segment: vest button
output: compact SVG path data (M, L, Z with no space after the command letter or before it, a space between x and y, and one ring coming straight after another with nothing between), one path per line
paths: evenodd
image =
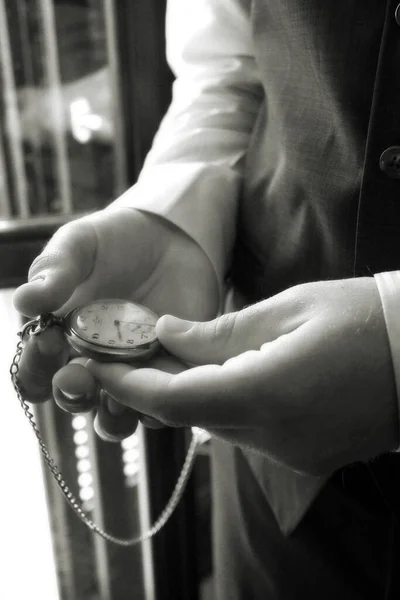
M398 4L395 10L395 14L394 14L396 22L400 27L400 4Z
M393 146L388 148L381 154L379 162L380 169L389 177L393 179L400 179L400 146Z

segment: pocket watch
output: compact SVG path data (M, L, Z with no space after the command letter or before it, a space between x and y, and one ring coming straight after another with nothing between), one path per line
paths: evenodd
M147 308L143 306L129 301L117 299L103 299L76 308L69 312L59 323L64 328L65 336L70 346L80 354L86 357L105 362L129 362L140 359L147 359L154 355L161 347L156 334L157 315Z
M130 362L136 360L149 358L162 348L156 334L156 324L159 317L148 308L134 302L118 299L102 299L76 307L61 318L50 313L43 314L25 324L19 332L22 341L28 336L35 336L41 334L48 328L55 325L61 327L64 331L65 337L70 346L82 356L104 362Z
M128 539L121 538L103 530L83 510L53 459L40 433L33 414L21 390L19 379L19 364L23 351L26 337L39 335L51 326L59 326L63 328L66 339L71 347L80 354L86 357L105 362L130 362L149 358L162 348L156 334L157 315L144 306L125 300L107 298L88 303L73 309L62 318L49 313L41 315L25 324L19 332L20 339L10 369L11 379L18 398L36 436L45 461L67 502L88 528L110 542L123 546L132 546L151 538L163 527L170 517L182 496L193 467L197 449L203 433L200 429L192 428L192 439L178 480L167 504L157 520L146 532Z

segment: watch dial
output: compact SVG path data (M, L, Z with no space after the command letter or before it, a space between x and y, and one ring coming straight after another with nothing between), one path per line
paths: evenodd
M71 316L71 330L85 341L104 347L128 349L148 345L156 340L155 326L158 318L152 311L134 303L118 300L104 300L86 305L75 310Z

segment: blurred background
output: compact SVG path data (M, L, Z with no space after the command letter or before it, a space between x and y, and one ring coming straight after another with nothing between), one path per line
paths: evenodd
M60 224L103 207L134 183L159 122L169 102L172 78L164 59L165 0L0 0L0 279L1 326L4 337L0 374L4 392L0 451L3 482L0 498L0 548L1 556L0 599L39 598L43 600L151 600L212 598L212 574L210 540L210 462L207 442L201 448L188 489L172 519L153 541L130 548L112 546L86 529L66 503L42 461L35 438L12 390L8 371L18 339L16 333L22 323L12 306L12 290L26 279L28 266ZM52 455L91 518L111 532L124 537L138 534L156 520L169 498L181 469L190 439L190 431L139 431L121 444L106 444L93 435L91 415L71 417L49 403L35 407L35 417Z

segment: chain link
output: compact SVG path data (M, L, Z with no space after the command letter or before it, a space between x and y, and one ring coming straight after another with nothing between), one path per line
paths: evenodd
M85 513L76 497L69 488L58 467L52 458L39 430L29 406L23 395L18 379L19 365L24 347L24 340L27 336L40 334L53 324L59 324L60 320L50 314L41 316L26 323L19 333L20 339L17 345L15 354L10 369L11 380L18 399L33 430L38 441L41 452L47 465L68 503L78 516L88 528L106 540L115 544L126 547L138 544L151 538L162 529L176 508L183 494L193 467L200 438L202 434L202 430L194 428L190 445L179 477L169 500L166 506L159 517L150 529L141 535L125 539L112 535L101 528Z

